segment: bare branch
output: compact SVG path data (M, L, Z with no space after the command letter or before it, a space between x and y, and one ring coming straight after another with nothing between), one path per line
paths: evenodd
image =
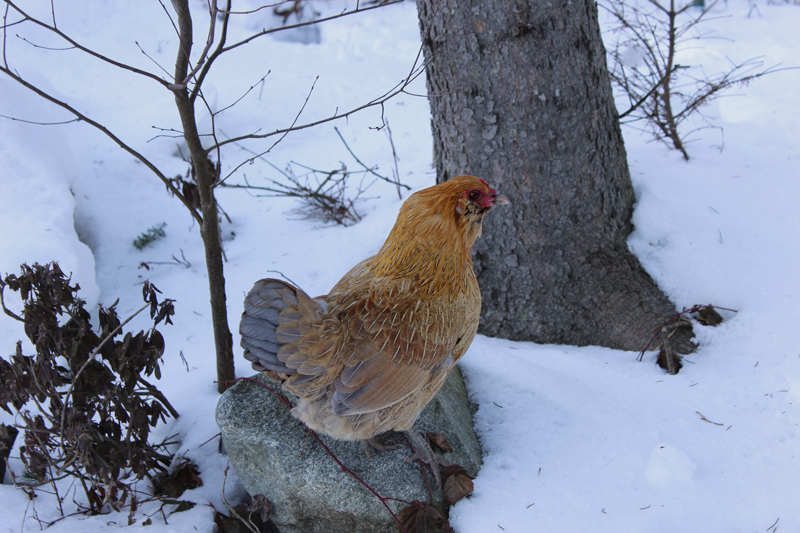
M391 90L380 97L342 113L336 112L331 116L298 126L294 125L287 128L279 129L263 134L249 134L230 138L220 142L218 146L213 146L206 151L209 152L214 149L228 144L248 139L258 139L271 137L277 135L284 135L289 132L298 131L345 118L360 111L373 107L381 106L396 96L402 93L409 94L405 89L421 75L425 72L426 62L414 69L410 78L406 78L400 82Z
M162 134L154 136L147 140L148 143L158 138L183 138L185 132L171 128L163 128L156 126L151 126L151 128L163 132L171 132L175 135L170 135Z
M374 167L369 167L362 162L352 151L337 127L333 127L339 137L342 141L348 151L352 156L366 171L387 182L396 185L399 189L400 185L408 190L411 190L411 187L392 180L374 171Z
M4 11L3 20L3 43L2 47L3 57L3 66L8 69L8 64L6 55L7 45L7 29L11 26L22 23L24 21L19 21L11 24L10 26L8 23L8 17L10 6L6 2L6 7Z
M215 35L217 11L216 1L214 1L209 3L209 27L205 46L200 55L195 65L189 73L185 77L182 84L188 84L189 80L194 77L204 64L209 51L215 40Z
M47 126L68 124L81 121L81 119L77 118L69 120L56 122L45 122L33 121L22 119L0 114L0 118L2 118L17 122L27 123L27 124Z
M3 290L6 284L0 283L0 305L6 315L20 322L24 322L24 319L14 313L6 307L4 299L4 294Z
M221 52L226 52L248 43L262 36L291 29L318 24L355 14L373 10L401 2L404 0L391 0L379 3L368 7L362 8L358 5L355 10L345 11L338 14L310 21L303 22L278 28L266 29L238 42L223 48Z
M186 77L190 61L190 55L193 42L193 27L190 10L188 5L185 1L181 2L173 1L172 4L178 15L178 27L176 28L178 32L180 50L177 56L174 74L174 84L169 88L175 92L186 89L186 84L182 82Z
M400 177L398 165L398 157L393 140L392 132L389 125L388 121L386 121L386 134L389 141L392 152L394 167L393 171L394 181L397 187L398 198L402 200L402 194L400 188L401 184L400 181Z
M180 39L180 31L177 26L170 13L166 7L162 0L158 0L167 17L172 25L177 37ZM175 7L174 4L173 7Z
M175 78L172 89L185 88L198 71L204 66L208 52L215 41L216 19L218 10L216 5L216 1L208 3L209 9L209 26L205 46L200 55L194 67L181 78ZM188 19L191 27L191 19L187 10L183 17L180 13L178 17L180 29L175 25L175 23L163 2L159 0L160 4L164 10L173 26L179 38L180 39L186 29L180 22ZM189 50L185 51L187 63L189 62ZM173 8L177 11L180 7L173 2Z
M217 46L203 66L195 81L195 86L190 95L190 100L193 104L200 91L200 89L214 61L223 53L225 44L227 39L227 33L229 22L229 13L231 5L231 0L226 0L226 9L222 13L222 26L220 34L220 40ZM216 25L216 16L208 23Z
M157 82L163 86L170 87L167 81L151 73L114 60L102 54L96 52L80 44L70 37L62 32L54 25L50 25L35 18L29 15L10 0L5 0L8 8L9 6L19 13L24 19L53 33L69 43L75 48L100 60L122 69L144 76ZM9 66L5 60L5 46L4 48L4 65L7 70ZM5 31L4 33L4 42L5 40Z
M618 119L622 119L634 111L638 108L654 94L662 85L664 81L680 68L688 68L678 65L677 65L663 77L651 88L649 92L642 97L627 110L619 115Z
M35 48L40 49L52 51L63 51L72 50L76 48L74 46L64 47L63 48L49 47L43 45L39 45L23 37L17 36L19 39Z
M103 133L117 144L121 148L133 156L141 162L157 176L166 186L170 192L178 197L189 210L193 217L202 225L202 218L200 215L180 192L174 187L166 176L150 161L140 153L121 140L104 126L83 114L68 104L56 98L28 82L4 66L0 68L0 72L4 73L28 89L49 101L65 109L74 115L77 119L87 123Z
M318 80L319 80L319 76L316 76L302 105L295 117L292 123L285 133L267 149L265 153L267 153L273 149L290 131L292 131L304 110L312 94Z
M281 137L276 141L267 149L257 154L254 158L250 158L238 164L225 178L218 180L215 186L226 180L245 164L252 164L255 158L260 157L268 153L291 131L295 131L294 127L310 98L319 77L317 76L314 81L304 102L294 119L291 126L283 131ZM236 138L218 142L207 151L214 149L219 150L222 146L231 142L237 142L245 139L262 138L268 137L275 134L269 134L261 135L251 134Z
M201 135L198 131L198 137L210 135L212 137L214 146L218 145L217 129L216 124L216 117L217 113L213 112L209 103L205 97L202 91L198 91L198 94L202 103L203 103L207 110L211 121L211 133ZM221 164L221 150L216 147L216 163L218 167L213 183L211 185L212 190L219 179L221 174L219 165ZM190 96L188 101L191 106L195 105Z
M170 76L170 73L156 61L150 55L146 53L139 43L138 41L134 41L136 45L139 49L142 54L146 57L155 65L161 70L168 76Z
M231 15L247 15L255 13L264 9L274 8L289 2L293 2L295 0L281 0L275 3L263 5L255 9L243 11L233 11L229 9L219 11Z
M685 145L688 134L683 131L681 125L690 116L697 112L710 127L714 127L700 111L701 106L719 96L721 92L734 85L741 84L778 70L774 67L755 73L750 72L761 64L755 58L740 64L732 63L730 70L714 76L703 75L695 79L686 71L689 67L675 64L676 56L686 42L702 38L706 35L694 30L701 22L708 19L707 15L718 0L697 14L687 14L693 3L677 8L675 0L665 4L657 0L648 0L653 9L649 10L637 5L631 6L622 0L607 0L603 6L616 21L617 39L610 51L609 72L613 82L629 100L631 107L619 115L620 120L630 116L637 120L644 120L654 138L681 152L686 160L690 159ZM625 57L626 50L641 52L639 64L630 64Z
M217 115L233 107L246 97L254 88L264 83L265 79L272 72L270 70L256 82L256 84L251 85L243 94L230 104L218 110L212 112L209 108L209 112L213 115Z

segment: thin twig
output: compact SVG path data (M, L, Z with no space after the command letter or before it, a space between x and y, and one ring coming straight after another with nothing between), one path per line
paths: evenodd
M140 376L138 376L138 382L142 384L147 390L149 394L156 398L161 403L165 406L173 418L177 420L180 416L178 412L170 403L160 390Z
M341 133L338 129L338 127L334 126L334 129L339 137L342 141L348 151L352 156L366 171L387 182L396 185L398 188L402 186L408 190L411 190L411 187L392 180L374 171L374 167L369 167L365 164L356 156L347 143Z
M400 188L401 187L399 170L398 165L398 157L396 149L393 140L392 132L390 127L388 121L386 121L386 134L389 141L392 152L394 166L393 173L395 183L397 188L398 198L402 200L402 194Z
M627 110L619 115L618 119L622 119L637 109L651 97L660 87L665 81L669 77L678 70L688 68L680 65L676 65L668 72L655 84L653 86L648 93L647 93L635 103Z
M103 133L117 144L121 148L133 156L142 163L158 177L166 186L170 192L180 199L184 204L198 223L202 225L202 218L200 214L177 189L173 186L168 178L149 160L140 153L121 140L103 125L93 120L65 102L58 99L46 92L23 79L16 73L5 67L0 67L0 71L7 75L28 89L49 101L65 109L82 121L94 127Z
M698 411L696 411L696 415L697 414L700 416L701 420L705 421L714 425L720 426L724 426L724 424L722 423L717 423L710 420L706 418L703 414Z
M47 122L33 121L21 119L5 115L0 114L0 118L2 118L17 122L27 123L28 124L46 126L59 125L63 125L78 122L82 119L77 118L69 120L56 122Z
M271 151L278 143L284 139L289 132L295 131L294 127L300 117L308 102L313 91L319 76L317 76L314 81L301 107L289 128L283 130L281 137L276 141L267 149L257 154L253 157L245 160L237 165L222 179L218 179L216 186L222 183L235 173L240 168L246 164L252 164L256 158L260 158ZM241 140L253 138L264 138L272 135L259 135L251 134L232 139L229 138L222 142L216 142L215 145L208 149L207 153L213 149L219 150L224 145L230 142L238 143Z
M688 309L685 309L675 314L669 318L661 325L657 328L651 337L641 350L637 358L638 361L642 361L645 353L649 350L651 346L662 332L663 329L669 327L681 320L684 315L698 312L703 309L709 308L722 310L737 313L737 310L730 309L708 304L710 305L696 305Z
M288 132L299 131L337 120L347 118L351 115L372 107L381 106L396 96L403 93L409 94L405 89L426 71L425 69L429 61L427 61L418 66L415 64L412 70L413 76L404 79L388 91L381 96L366 103L353 108L343 113L339 113L338 109L331 116L308 123L300 125L294 125L288 128L277 129L269 133L259 134L250 134L229 138L205 150L208 152L218 147L248 139L261 139L271 137L277 135L283 135Z
M19 316L8 309L5 304L4 299L4 294L3 292L5 287L5 283L0 283L0 304L3 310L6 315L19 321L24 323L24 319Z
M100 60L122 69L138 74L155 81L161 85L167 87L169 82L151 73L114 60L102 54L96 52L82 45L58 29L55 24L50 25L31 16L10 0L5 0L6 4L19 13L24 19L57 35L75 48Z
M254 88L259 86L263 84L266 78L271 72L271 70L267 70L269 71L263 76L254 84L249 87L243 94L230 104L218 110L210 113L213 115L218 115L227 110L233 107L246 97Z
M227 474L230 467L229 461L224 471L224 475L222 489L222 498L223 502L226 506L231 514L235 516L253 533L260 533L258 528L249 520L245 520L228 502L225 495L225 487L227 479Z
M355 14L369 11L402 2L404 0L392 0L364 8L358 7L355 10L345 11L335 15L318 19L280 27L278 28L266 29L238 42L225 47L220 52L226 52L248 43L260 37L273 33L322 23Z
M222 18L220 35L220 39L215 50L209 56L207 60L200 70L195 79L195 86L190 95L190 101L194 103L200 91L200 89L211 67L219 56L223 53L225 44L227 40L227 36L230 14L231 0L226 0L226 10L217 10L222 13ZM208 22L214 24L217 22L213 19Z
M204 65L209 51L215 40L215 34L217 14L218 10L216 1L209 2L209 27L205 46L192 69L184 78L182 83L186 85Z

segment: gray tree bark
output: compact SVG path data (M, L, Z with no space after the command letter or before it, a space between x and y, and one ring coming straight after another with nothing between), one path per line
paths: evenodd
M480 333L512 339L637 350L677 311L627 247L634 196L607 70L595 3L591 0L417 0L425 53L438 183L463 173L482 177L512 201L511 209L499 210L484 221L484 237L476 244L474 267L480 283L483 301ZM672 347L681 352L691 351L691 328L681 328L672 336Z

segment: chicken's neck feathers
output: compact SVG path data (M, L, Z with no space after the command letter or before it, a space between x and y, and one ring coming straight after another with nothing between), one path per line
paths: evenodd
M481 231L481 220L469 221L458 213L454 205L405 204L393 229L379 252L374 256L371 267L372 275L378 278L403 279L414 279L418 285L418 289L432 296L448 293L454 295L463 292L474 277L470 250Z

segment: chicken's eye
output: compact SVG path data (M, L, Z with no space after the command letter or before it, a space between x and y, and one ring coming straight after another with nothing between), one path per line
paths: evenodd
M468 198L473 201L477 201L480 197L481 195L480 191L476 190L469 191Z

